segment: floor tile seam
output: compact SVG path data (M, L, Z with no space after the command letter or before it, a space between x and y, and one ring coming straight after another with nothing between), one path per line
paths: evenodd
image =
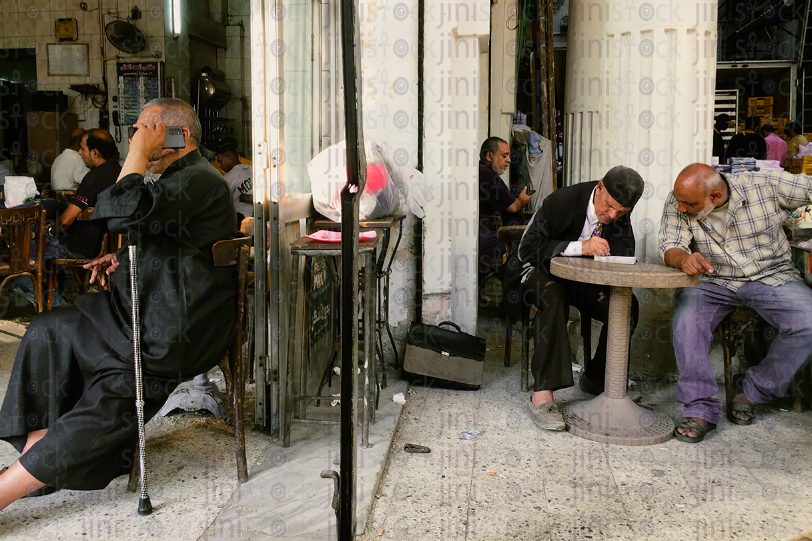
M402 419L406 413L406 407L402 407L393 432L391 441L389 443L389 448L386 454L386 458L382 466L381 474L378 477L372 491L373 496L369 508L363 531L365 533L372 524L377 500L376 496L384 483L384 480L388 473L397 443L398 435ZM425 407L425 400L422 407ZM400 480L400 476L398 476L398 481Z
M469 540L469 527L471 518L472 508L471 496L474 479L474 473L476 466L476 460L471 460L470 480L468 490L468 496L466 500L466 518L465 541ZM479 414L482 406L484 391L481 389L476 391L477 395L475 414L474 419Z
M400 435L399 433L404 416L408 414L405 404L398 418L396 427L393 433L389 451L380 476L377 482L373 493L376 494L385 481L390 472L391 461L394 455L394 451ZM373 521L377 507L377 498L373 496L364 529L366 535L367 528ZM418 411L413 412L419 419L425 408L428 400L428 393L421 394L422 403L418 404ZM398 486L404 473L404 468L401 468L396 475L393 486ZM379 525L385 530L388 518L388 513L384 512L383 522ZM406 395L409 395L408 390L410 387L407 385Z
M613 482L615 487L615 492L618 494L620 503L623 509L627 516L630 516L631 514L629 507L629 502L626 501L626 494L621 493L615 474L614 470L609 460L609 456L607 452L607 444L601 444L602 451Z

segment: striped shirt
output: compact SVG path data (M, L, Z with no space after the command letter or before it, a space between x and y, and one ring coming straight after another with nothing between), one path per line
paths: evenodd
M773 287L801 279L793 265L788 241L782 229L782 224L789 212L802 205L812 202L812 176L770 170L732 175L723 175L730 189L726 234L724 238L715 231L708 219L696 220L678 211L678 202L671 192L665 203L659 234L659 254L662 259L668 249L679 248L689 253L699 252L712 264L714 272L702 276L702 281L722 286L735 292L746 281L760 281Z

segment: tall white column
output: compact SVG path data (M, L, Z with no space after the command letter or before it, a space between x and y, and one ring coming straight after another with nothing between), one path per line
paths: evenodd
M487 47L490 18L489 0L459 0L455 2L426 2L424 79L425 97L424 171L433 200L427 203L423 223L423 321L429 324L451 319L466 332L475 333L477 320L477 288L478 192L479 111L487 107L487 96L481 94L481 76L488 76L479 72L481 51Z
M568 51L568 71L565 101L567 156L571 160L565 174L568 183L600 179L609 168L621 164L637 169L646 182L646 190L633 215L639 260L657 260L657 235L664 202L679 171L690 163L699 162L710 163L712 140L712 119L715 76L717 5L715 1L683 2L672 0L658 0L640 3L619 1L602 4L585 0L571 0Z

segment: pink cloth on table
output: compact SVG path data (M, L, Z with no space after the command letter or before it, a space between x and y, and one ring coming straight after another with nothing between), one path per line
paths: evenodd
M330 243L341 243L341 233L336 231L320 230L316 232L305 236L306 237L319 242ZM375 239L377 235L376 231L364 231L359 233L359 241L367 241Z
M766 160L774 160L783 161L787 151L787 143L774 133L771 133L765 140L767 148L767 153Z

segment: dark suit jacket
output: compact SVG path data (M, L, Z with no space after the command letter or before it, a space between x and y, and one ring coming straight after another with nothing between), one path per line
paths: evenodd
M537 269L550 274L550 259L562 253L571 241L577 241L585 223L589 199L598 181L592 181L558 189L544 199L541 208L536 211L521 240L519 247L519 255L522 262L530 264ZM631 212L603 227L602 237L608 242L611 256L635 256L635 240L630 217Z

